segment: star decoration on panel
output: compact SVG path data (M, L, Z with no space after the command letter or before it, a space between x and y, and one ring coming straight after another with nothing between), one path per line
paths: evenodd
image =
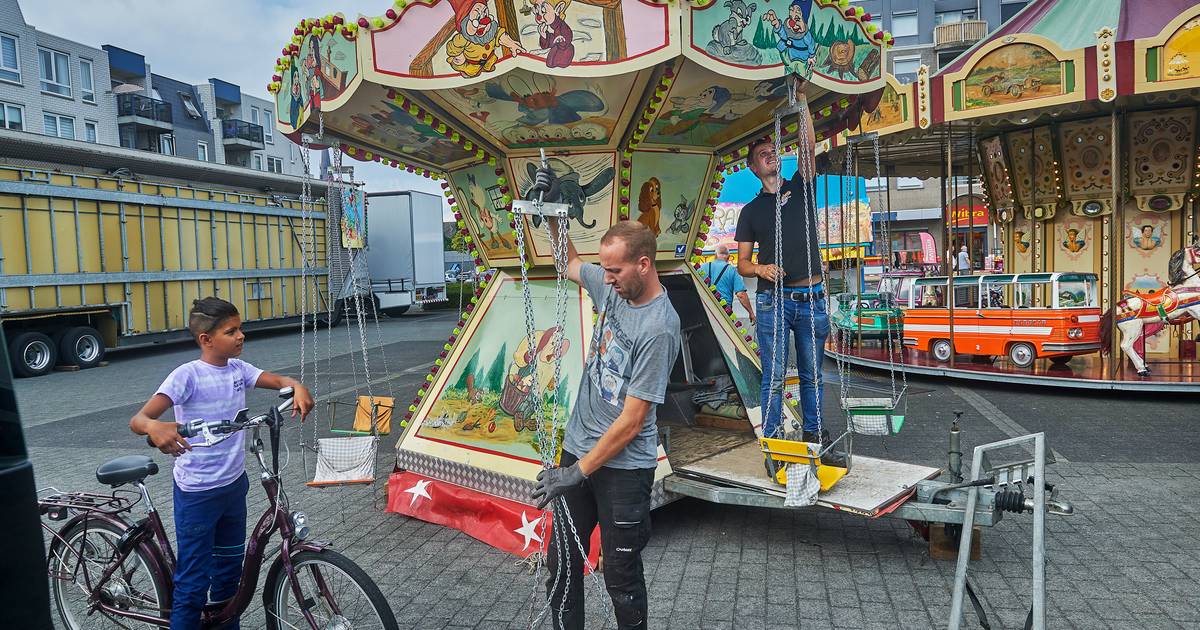
M417 499L421 497L432 500L432 498L427 489L431 484L433 480L418 480L415 485L404 491L404 492L412 495L410 502L410 507L414 505Z
M520 535L524 538L523 552L527 549L531 541L535 541L540 545L543 541L542 537L537 533L537 529L545 517L542 515L532 521L528 520L526 512L522 511L521 517L522 521L522 526L512 531Z

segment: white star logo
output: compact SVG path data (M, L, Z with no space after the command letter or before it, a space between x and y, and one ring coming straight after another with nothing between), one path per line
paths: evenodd
M521 520L522 518L522 526L514 531L524 537L524 544L522 551L526 550L532 540L540 544L544 541L537 533L537 528L544 518L544 515L537 518L532 521L528 520L526 513L522 511Z
M432 482L431 480L418 480L415 485L404 491L404 492L412 495L412 498L410 502L410 507L414 505L417 499L421 497L432 500L432 498L427 489Z

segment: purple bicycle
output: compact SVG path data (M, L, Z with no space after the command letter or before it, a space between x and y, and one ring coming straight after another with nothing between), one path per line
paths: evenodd
M39 492L40 511L51 521L65 521L57 531L42 523L51 536L48 564L52 593L63 625L70 630L102 628L169 627L175 560L174 550L143 481L159 471L151 457L129 454L102 464L95 473L98 481L113 488L110 494L78 492L64 493L52 488ZM209 604L203 612L203 627L218 628L240 616L251 604L265 560L277 553L265 577L263 600L268 630L299 628L315 630L390 629L398 628L393 613L377 585L356 563L331 549L328 543L310 539L310 530L304 512L291 510L279 476L280 429L285 414L292 407L292 389L279 391L284 403L270 408L267 413L251 418L244 408L233 420L193 421L180 425L180 434L186 437L204 435L211 446L242 430L253 430L251 449L262 469L260 479L269 502L247 542L239 588L231 600ZM123 516L141 503L147 515L133 524ZM271 464L268 468L259 431L268 428ZM270 549L269 542L278 533L281 543ZM120 488L132 484L137 490Z

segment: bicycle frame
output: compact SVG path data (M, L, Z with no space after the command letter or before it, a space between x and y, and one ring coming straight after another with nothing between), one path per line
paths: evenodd
M137 483L138 489L147 506L147 516L132 526L115 514L133 508L134 502L111 511L88 509L70 519L57 531L41 523L52 537L50 558L60 557L54 552L67 549L77 557L73 575L78 575L80 567L85 561L82 553L70 547L58 531L68 531L79 522L94 518L110 523L123 532L117 544L117 553L95 584L84 583L92 606L90 613L98 610L114 616L165 627L170 627L169 616L176 558L160 517L143 483ZM300 550L319 551L329 545L322 542L297 540L286 497L280 490L278 455L279 437L282 414L273 406L267 420L272 446L272 465L269 470L263 460L261 440L255 427L253 452L262 466L260 480L269 501L269 507L261 516L247 542L238 590L230 600L206 606L202 613L202 627L218 627L239 617L249 606L256 592L259 575L266 557L271 537L277 530L281 538L280 555L270 571L285 571L295 598L300 601L302 596L291 556ZM162 617L120 609L102 600L100 593L113 574L139 547L148 552L149 568L165 586L168 600L160 603ZM314 571L314 580L334 611L340 613L321 575ZM302 612L312 628L317 628L317 622L307 608ZM54 579L74 579L52 574ZM92 581L85 570L85 580Z

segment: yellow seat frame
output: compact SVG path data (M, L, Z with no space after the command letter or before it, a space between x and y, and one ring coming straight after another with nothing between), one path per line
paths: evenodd
M849 472L848 467L829 466L821 463L819 455L821 445L798 441L776 438L760 438L760 445L770 469L774 471L773 480L780 485L787 486L787 464L816 464L818 478L822 492L829 490Z

